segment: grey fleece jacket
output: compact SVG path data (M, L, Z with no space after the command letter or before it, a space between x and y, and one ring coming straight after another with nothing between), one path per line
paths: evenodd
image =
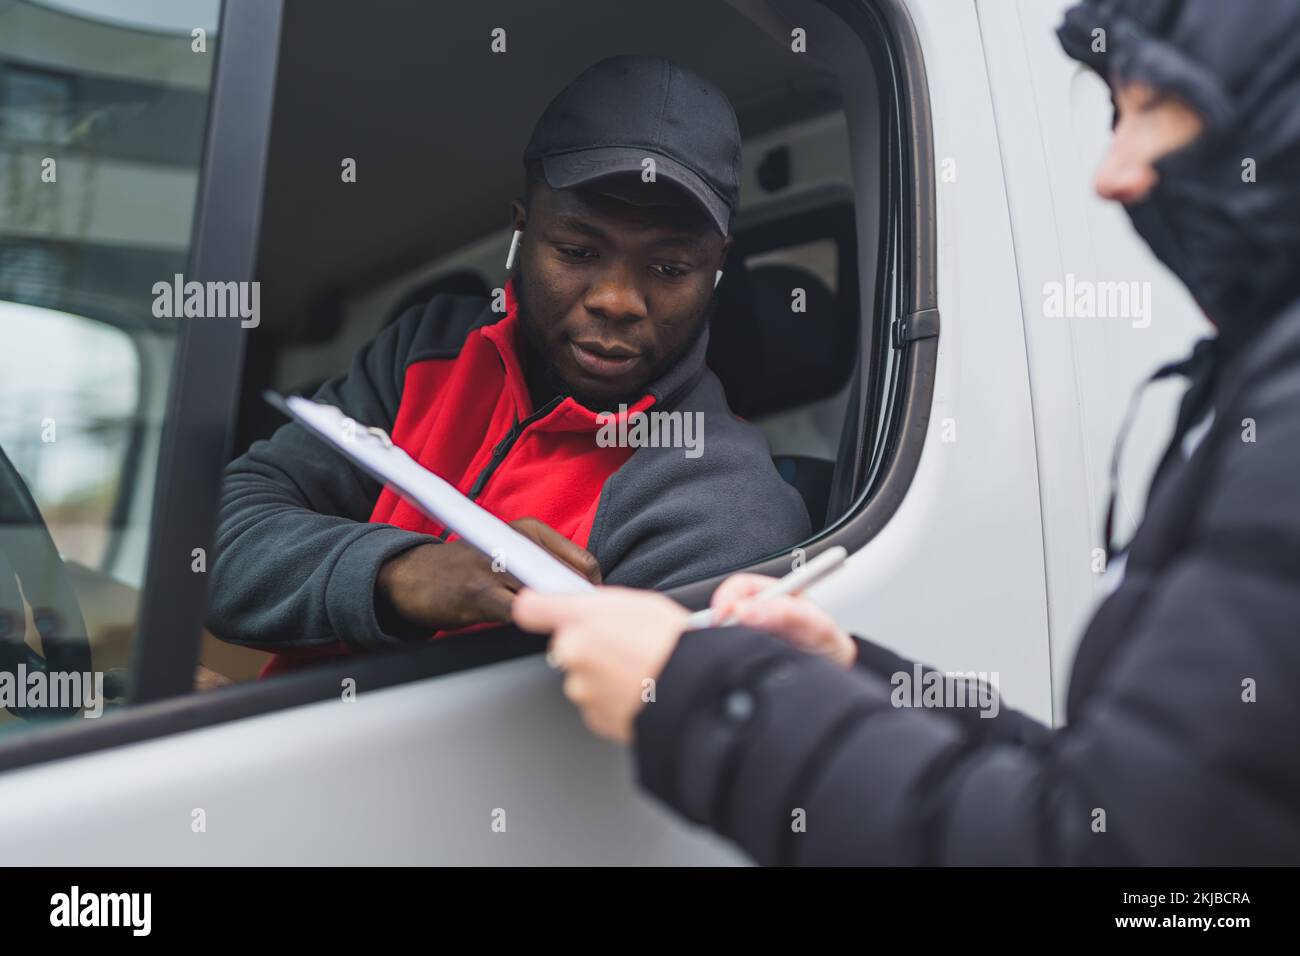
M378 483L292 422L253 446L227 467L219 517L208 627L227 642L273 650L323 648L341 642L353 649L379 648L400 641L380 628L374 609L374 580L384 561L436 537L370 519L382 490ZM682 361L651 386L655 410L703 413L706 452L688 459L681 448L638 447L622 465L604 478L586 547L597 557L606 583L653 588L668 587L713 575L793 547L809 535L809 520L799 494L776 474L762 432L730 414L719 379L704 366L707 331ZM484 298L442 294L406 312L357 354L348 373L321 386L314 399L337 406L359 423L389 429L400 446L404 425L393 431L401 409L405 423L422 410L402 405L409 385L436 363L455 362L437 402L487 393L506 399L510 363L499 351L510 336L485 334L495 325L516 320L514 311L494 313ZM569 398L555 407L517 418L507 434L497 435L474 401L452 414L456 443L479 447L478 461L489 446L504 454L488 468L487 493L511 480L519 445L564 431L545 431L561 415L589 414ZM580 454L554 453L553 480L562 482L567 470L583 467ZM509 513L508 505L496 508L500 517L510 521L533 512ZM442 476L468 489L473 474ZM406 449L424 463L437 450ZM560 446L580 451L595 444L594 429L582 445Z

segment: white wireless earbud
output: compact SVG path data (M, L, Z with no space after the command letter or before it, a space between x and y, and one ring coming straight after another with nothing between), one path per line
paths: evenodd
M723 275L723 270L717 270L715 276L715 280L714 284L715 290L721 280Z
M512 269L514 264L519 244L522 234L521 230L516 229L513 234L506 261L506 266L507 270Z

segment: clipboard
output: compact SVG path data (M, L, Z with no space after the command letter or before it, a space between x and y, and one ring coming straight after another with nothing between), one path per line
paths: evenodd
M459 492L450 483L421 466L391 440L383 429L358 423L336 407L297 396L283 396L268 390L262 397L376 479L397 491L404 499L492 559L526 586L543 593L576 594L594 590L594 585L536 543Z

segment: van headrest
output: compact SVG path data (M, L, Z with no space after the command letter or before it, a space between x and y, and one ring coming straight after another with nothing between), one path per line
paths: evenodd
M771 264L747 269L739 256L730 262L719 286L717 307L711 323L707 363L723 383L731 410L742 417L752 418L814 402L835 394L851 372L855 355L856 323L844 311L829 287L811 271L796 266ZM794 311L795 290L803 290L803 311Z

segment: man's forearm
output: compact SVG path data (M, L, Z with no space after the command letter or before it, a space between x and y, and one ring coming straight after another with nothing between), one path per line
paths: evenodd
M374 591L378 570L392 557L432 539L426 536L314 510L296 482L260 457L258 448L231 465L225 484L217 537L217 556L212 569L213 585L208 620L210 629L225 641L271 650L328 646L339 641L358 648L382 646L400 639L382 626L375 614ZM305 467L327 469L333 464L324 460L330 453L320 452L322 459Z

